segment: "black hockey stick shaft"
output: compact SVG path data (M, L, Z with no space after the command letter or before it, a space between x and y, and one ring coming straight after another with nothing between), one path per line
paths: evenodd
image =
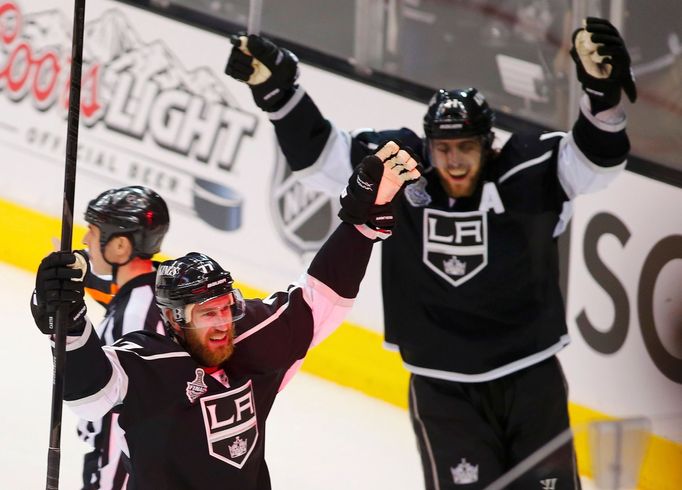
M60 251L71 251L72 245L73 216L78 142L83 43L85 14L85 0L74 0L74 10L70 78L69 101L67 121L66 153L65 164L61 238ZM47 469L46 490L55 490L59 489L60 447L66 351L66 314L63 309L59 309L54 319L55 331L53 362L53 384Z

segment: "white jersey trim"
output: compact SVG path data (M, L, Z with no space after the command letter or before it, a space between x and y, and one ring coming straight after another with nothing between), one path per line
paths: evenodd
M115 351L109 345L102 348L110 363L112 368L112 375L105 387L92 395L72 401L65 401L66 405L68 406L80 417L87 420L96 420L102 417L115 406L121 403L127 394L129 379L119 360Z
M270 316L260 323L236 337L234 340L235 345L261 330L280 317L290 304L291 293L299 288L297 287L288 291L289 299L286 303L281 306Z
M568 197L572 200L580 194L594 192L606 188L618 175L625 168L626 160L618 165L610 167L602 167L592 162L579 148L575 142L571 132L560 142L558 162L558 177L561 184Z
M112 349L119 351L128 353L133 354L140 358L144 360L151 361L162 359L174 358L183 357L192 357L188 352L174 352L166 353L151 355L141 355L135 352L129 348L117 346L111 346Z
M540 156L520 164L511 169L504 174L498 179L498 183L501 184L512 176L521 171L544 162L550 159L552 155L552 150L549 150Z
M282 119L287 116L300 101L307 92L299 85L295 90L291 98L287 101L283 107L276 111L268 113L268 116L271 121L274 121Z
M608 132L618 132L625 129L627 122L627 118L624 110L621 104L593 115L591 111L591 103L588 96L585 94L581 97L579 105L581 112L594 126L603 131Z
M556 238L564 232L567 227L569 222L572 217L573 213L573 201L564 201L561 213L559 217L559 220L553 232L553 237Z
M390 342L384 341L383 341L382 345L384 349L390 351L395 352L399 352L399 350L400 350L398 345Z
M556 137L565 137L567 133L563 131L554 131L556 132L552 132L542 133L538 138L542 141Z
M310 188L337 197L345 187L352 170L350 162L351 136L348 132L342 131L332 124L331 131L323 149L315 162L309 167L293 172L297 179Z
M86 325L83 332L80 336L66 336L66 350L67 352L75 350L80 348L84 346L87 341L93 330L93 326L89 319L90 318L85 317ZM52 340L52 346L54 349L54 340ZM51 335L51 340L53 337Z
M405 362L402 363L411 373L427 377L457 382L485 382L500 378L534 365L553 356L570 343L570 338L568 334L564 334L558 342L544 350L527 357L508 364L484 373L476 374L466 374L420 367L411 365Z
M424 423L420 416L417 397L416 396L414 388L414 377L410 381L409 389L413 407L413 414L415 419L418 423L423 437L431 469L431 472L433 480L434 490L440 490L439 482L435 459L428 434Z

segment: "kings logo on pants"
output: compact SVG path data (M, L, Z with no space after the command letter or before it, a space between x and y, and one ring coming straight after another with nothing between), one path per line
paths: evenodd
M224 393L201 398L201 404L210 455L239 469L243 467L251 454L258 440L258 429L255 402L252 389L251 380L240 387Z

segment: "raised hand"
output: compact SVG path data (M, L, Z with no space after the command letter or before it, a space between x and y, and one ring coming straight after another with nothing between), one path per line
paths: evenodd
M576 64L577 76L592 103L592 111L595 113L615 106L620 102L621 90L625 92L631 102L635 102L637 97L635 82L630 67L630 57L623 39L617 29L609 22L603 19L588 17L584 23L584 27L575 31L573 35L573 45L570 52Z
M31 310L36 324L43 334L54 334L56 329L53 321L56 311L63 306L68 318L67 331L71 334L78 334L82 332L85 324L86 307L83 298L83 279L87 271L87 260L81 253L63 252L53 252L42 260L36 276L36 285L31 302Z
M276 111L284 105L293 91L298 74L298 58L288 50L280 48L267 39L256 35L236 36L231 38L233 46L225 71L227 75L249 84L256 104L262 109L269 112Z

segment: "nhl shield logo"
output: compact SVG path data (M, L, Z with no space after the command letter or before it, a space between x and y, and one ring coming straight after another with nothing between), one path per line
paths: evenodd
M487 214L481 211L467 212L447 212L428 208L424 210L423 221L424 230L423 237L423 262L431 269L451 284L456 287L466 282L487 266L488 257L487 248Z
M241 387L224 393L201 398L201 405L207 438L209 454L214 457L239 469L243 467L253 450L258 440L258 430L255 401L250 380Z
M337 214L339 209L338 198L333 198L327 194L312 189L300 182L299 178L291 171L285 157L277 145L277 153L271 193L273 197L271 201L272 216L279 232L287 244L299 254L318 250L331 233L338 222Z

